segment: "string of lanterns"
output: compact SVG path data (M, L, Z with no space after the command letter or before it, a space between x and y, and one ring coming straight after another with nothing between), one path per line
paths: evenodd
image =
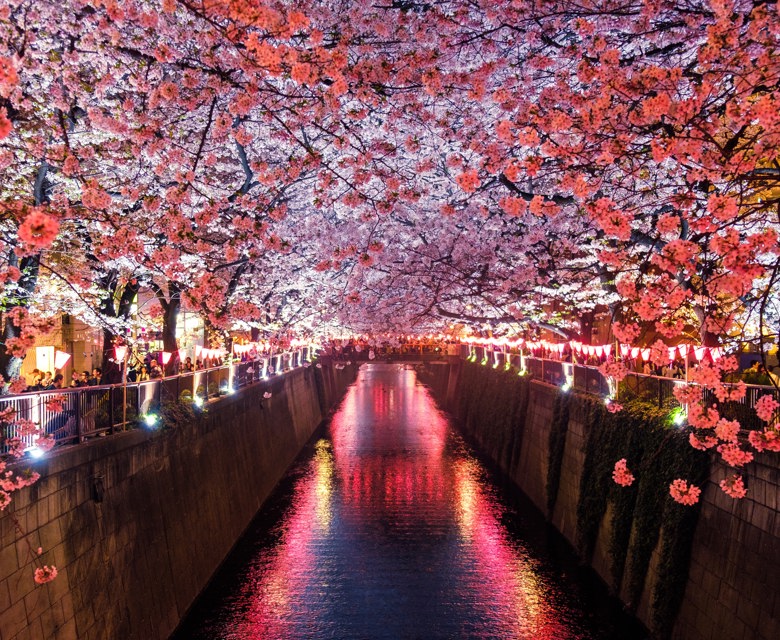
M560 343L555 343L544 340L530 341L520 338L512 340L505 337L494 338L470 337L465 339L466 344L474 345L515 348L524 347L532 351L539 349L545 349L562 355L568 346L573 352L587 356L608 357L612 354L615 345L611 344L595 345L586 345L574 340ZM691 355L699 362L708 357L714 361L723 357L723 350L719 347L708 347L690 344L680 344L675 346L667 347L669 362L673 361L678 355L684 359ZM619 353L622 358L641 359L647 362L650 358L652 349L648 347L635 347L628 344L619 344Z

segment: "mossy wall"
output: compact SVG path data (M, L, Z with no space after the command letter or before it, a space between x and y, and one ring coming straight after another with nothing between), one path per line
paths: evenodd
M0 515L0 640L151 640L168 638L327 412L337 402L356 375L356 366L340 369L328 365L296 370L264 383L258 383L209 404L207 416L162 432L130 431L55 452L37 465L42 479L16 496L13 509L26 535L19 534L7 512ZM28 549L44 547L43 563L56 565L60 573L52 583L36 586Z
M592 566L613 591L657 637L696 640L766 639L780 637L780 516L777 512L780 480L776 455L748 468L749 497L739 502L725 496L716 485L727 471L687 444L687 435L670 425L667 413L646 404L630 403L621 412L609 413L600 398L563 392L556 387L520 376L513 370L495 369L468 362L448 368L426 369L420 375L478 448L513 480L572 544L584 562ZM667 490L671 480L681 476L704 488L699 505L689 508L672 501ZM615 462L625 457L637 480L629 487L620 487L611 480ZM441 395L441 388L456 388L447 399Z

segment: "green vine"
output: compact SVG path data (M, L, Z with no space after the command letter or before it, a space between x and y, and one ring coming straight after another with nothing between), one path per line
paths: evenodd
M569 421L569 410L571 394L565 393L558 393L555 398L552 423L550 427L548 454L548 465L546 483L546 490L548 514L552 514L558 494L559 485Z
M624 585L629 606L635 609L642 595L651 558L663 531L657 580L652 596L653 609L652 616L653 627L661 638L668 634L674 622L687 580L693 534L699 509L676 504L669 496L668 488L673 479L681 477L699 485L706 479L709 466L707 456L690 447L685 433L668 425L667 412L647 403L637 400L629 401L621 412L611 415L594 399L582 399L589 404L587 445L577 512L579 549L586 558L591 559L601 523L609 504L612 510L609 549L612 584L617 589ZM637 479L630 487L621 487L613 482L611 475L616 461L624 457Z

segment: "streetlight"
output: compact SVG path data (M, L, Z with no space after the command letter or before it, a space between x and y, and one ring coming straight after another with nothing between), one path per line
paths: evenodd
M123 393L122 429L125 430L126 426L127 389L126 362L126 357L128 348L127 345L116 345L114 349L115 353L115 360L121 362Z

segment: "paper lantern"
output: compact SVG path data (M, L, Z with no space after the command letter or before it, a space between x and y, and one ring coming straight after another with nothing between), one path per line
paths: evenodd
M630 351L632 360L633 359L635 359L639 356L640 350L638 347L632 347Z
M701 362L701 361L704 357L706 350L707 352L707 347L694 347L694 353L697 360L697 361Z
M70 359L71 355L67 353L60 351L55 351L54 365L55 369L60 369L64 367Z
M650 348L646 348L641 350L641 355L643 360L648 361L650 357L651 350Z
M631 353L631 349L630 345L626 344L620 344L620 353L622 357L626 357L627 356Z
M171 359L172 353L163 351L161 354L162 363L163 365L167 365Z
M194 349L195 353L195 357L196 359L200 358L201 354L202 354L203 348L201 345L195 345Z
M128 349L126 345L117 345L114 347L115 357L116 362L123 362L127 354L127 349Z

